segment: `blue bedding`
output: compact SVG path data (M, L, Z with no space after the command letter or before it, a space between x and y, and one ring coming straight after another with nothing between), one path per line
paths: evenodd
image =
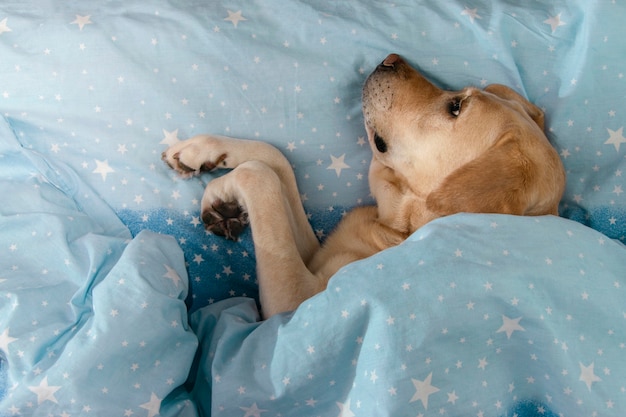
M620 2L542 1L515 3L503 1L440 2L356 2L294 1L278 5L272 2L69 2L43 5L33 0L0 3L0 313L0 415L244 416L324 416L419 415L534 416L585 415L618 416L626 409L626 296L626 224L624 115L626 46L622 38L626 8ZM370 156L360 113L360 88L368 73L390 52L400 53L438 85L448 88L495 83L510 85L546 111L547 134L562 158L569 179L558 217L521 218L512 216L459 214L427 224L400 246L341 269L324 291L292 313L259 322L253 246L249 230L235 243L204 233L198 206L203 187L215 174L182 181L159 160L168 144L204 132L268 141L281 149L293 164L305 207L321 241L349 208L371 202L366 182Z
M244 298L203 308L192 315L192 326L204 343L193 395L207 415L254 415L262 410L287 416L330 415L491 415L584 415L585 410L597 411L602 415L618 415L624 404L624 272L626 268L625 246L574 222L554 217L528 218L491 215L458 215L428 223L401 245L340 270L332 279L327 291L306 302L291 316L275 317L260 325L254 303ZM213 399L209 410L206 395L211 391Z

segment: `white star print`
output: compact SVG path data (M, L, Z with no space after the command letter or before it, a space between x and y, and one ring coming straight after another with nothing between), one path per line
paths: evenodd
M429 396L439 391L439 389L431 384L432 378L432 371L426 378L425 380L421 381L411 378L413 384L416 390L415 394L412 397L409 402L411 403L420 400L426 410L428 408L428 404Z
M4 352L8 353L8 345L18 339L9 336L9 328L6 328L0 335L0 350L4 351Z
M58 403L58 402L54 395L62 386L52 386L48 385L48 380L46 375L43 379L38 386L31 386L27 388L33 392L37 395L37 404L41 404L45 401L50 401L54 403Z
M477 19L482 19L482 18L477 12L477 8L471 9L468 8L468 7L464 7L466 8L461 12L461 15L467 15L470 19L471 23L474 23L474 20Z
M523 318L521 317L514 319L509 318L502 314L503 325L497 330L497 333L506 332L507 339L510 339L513 332L516 331L526 331L523 327L519 325L519 321Z
M345 153L339 157L336 157L332 155L331 156L332 163L326 168L330 170L335 170L337 177L340 177L341 173L342 170L350 168L351 167L344 162L345 157Z
M177 272L172 268L165 264L163 266L166 268L167 272L162 276L169 279L175 284L176 288L181 280L181 279Z
M72 24L76 24L79 26L79 30L82 31L85 25L93 23L90 20L91 15L84 16L76 15L76 19L70 23Z
M626 143L626 139L623 135L623 127L620 127L618 130L614 131L610 129L606 128L609 134L609 138L604 144L610 145L614 145L615 148L617 152L619 152L620 146L622 143Z
M178 129L174 130L175 131L170 132L164 129L163 130L164 137L161 141L160 144L171 146L179 142L180 142L177 135L178 135Z
M447 403L448 402L454 404L455 404L459 397L457 396L455 391L450 392L452 393L447 393L448 397Z
M261 417L261 413L266 412L269 410L259 409L256 403L253 403L251 407L239 407L244 411L245 411L244 417Z
M162 399L160 399L153 391L151 394L150 401L140 405L140 409L141 408L148 410L148 417L153 417L159 414Z
M228 21L229 21L233 24L236 29L237 27L239 22L242 21L246 21L247 19L242 16L242 11L240 10L236 12L233 12L229 10L227 10L228 14L228 17L223 20Z
M97 160L95 160L97 166L92 173L99 174L102 176L102 180L106 182L107 174L115 172L115 170L109 166L108 160L101 161Z
M588 390L591 391L591 387L593 383L601 381L601 380L594 372L594 361L589 366L585 366L579 361L580 371L581 371L580 375L579 380L584 382L587 386Z
M8 18L5 18L0 21L0 35L6 32L10 32L12 31L7 25Z
M377 373L376 375L376 370L370 372L370 381L374 383L375 383L378 378Z
M555 16L551 16L550 18L543 21L543 23L550 24L551 28L553 34L559 26L562 26L566 24L565 22L561 20L561 13L559 13L559 14Z
M350 406L351 408L351 400L349 399L344 403L336 402L336 404L339 408L340 410L338 417L355 417L355 414L351 411Z

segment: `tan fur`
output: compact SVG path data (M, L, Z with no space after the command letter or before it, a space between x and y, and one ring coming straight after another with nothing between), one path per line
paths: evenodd
M444 91L433 85L397 55L392 54L370 75L363 89L363 110L367 134L373 153L369 174L370 189L378 205L358 208L348 213L321 247L318 243L301 204L294 174L288 161L278 150L267 143L215 136L201 135L174 145L164 152L163 159L185 177L216 168L229 168L231 172L210 182L207 186L202 201L202 216L208 229L232 238L250 221L255 248L261 301L264 317L294 309L304 300L325 289L329 278L343 266L400 243L418 228L435 218L460 212L499 213L522 215L557 214L558 204L564 189L565 176L561 161L543 133L544 123L543 112L511 89L501 85L492 85L482 90L470 87L456 92Z

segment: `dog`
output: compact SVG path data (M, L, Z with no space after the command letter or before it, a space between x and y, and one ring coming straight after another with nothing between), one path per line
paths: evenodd
M458 91L445 91L435 86L397 54L391 54L369 75L363 87L362 104L367 137L373 154L368 175L369 183L376 205L355 208L344 217L322 245L318 242L303 207L291 165L281 152L268 143L208 135L200 135L173 145L163 152L162 159L185 178L216 169L232 169L229 173L213 180L206 186L201 204L203 221L208 231L233 239L250 223L256 256L261 308L264 318L296 309L303 301L324 290L331 276L346 264L363 259L402 242L417 229L433 219L461 212L525 215L558 215L558 205L565 186L565 173L559 156L544 134L544 112L507 86L494 84L482 89L471 87Z

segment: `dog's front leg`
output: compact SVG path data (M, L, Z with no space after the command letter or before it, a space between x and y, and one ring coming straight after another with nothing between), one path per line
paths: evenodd
M289 204L285 220L289 222L292 229L300 256L307 263L319 249L319 243L310 225L306 214L302 205L293 170L289 162L280 151L268 143L211 135L199 135L173 145L163 152L162 159L183 177L190 177L199 174L204 171L211 171L215 169L233 169L249 161L259 161L274 171L281 181L282 194ZM234 240L247 224L247 214L239 208L238 204L234 204L228 201L216 202L217 206L213 211L215 215L207 219L211 221L209 229L216 233Z
M210 230L215 227L219 230L229 227L227 218L230 214L239 219L246 212L250 222L255 249L260 296L263 315L266 318L278 313L293 310L303 301L324 289L325 284L309 271L298 249L296 232L293 227L293 219L294 215L289 197L285 192L285 186L278 173L262 161L248 161L241 164L228 174L212 181L207 185L202 202L202 219Z

